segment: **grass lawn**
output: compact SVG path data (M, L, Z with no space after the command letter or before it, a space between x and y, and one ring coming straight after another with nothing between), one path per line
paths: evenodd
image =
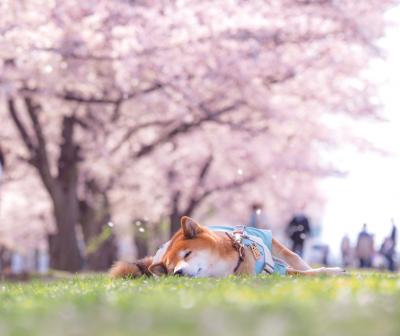
M0 336L39 335L83 335L87 336L142 335L259 335L400 335L400 277L380 274L363 274L333 278L310 278L270 277L215 279L197 279L181 278L145 279L112 281L104 276L77 278L47 282L35 282L18 284L0 283Z

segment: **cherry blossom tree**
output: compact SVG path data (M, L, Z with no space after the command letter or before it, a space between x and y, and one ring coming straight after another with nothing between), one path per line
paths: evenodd
M334 167L320 157L320 146L335 146L348 140L348 133L330 130L327 118L376 118L379 108L374 85L364 71L371 59L380 55L375 43L384 32L385 24L384 13L395 1L366 0L362 2L318 0L250 1L113 1L64 1L2 1L0 31L0 85L3 105L0 110L4 133L1 140L9 150L14 174L24 170L31 180L34 170L46 193L41 204L51 204L55 226L48 229L52 267L74 271L82 268L82 255L77 238L81 231L86 247L103 232L113 216L128 219L147 217L154 221L169 217L172 231L176 230L177 219L181 214L204 213L234 208L237 218L243 217L248 203L256 199L268 199L268 207L275 210L277 219L309 199L319 203L317 178L337 172ZM107 266L97 260L113 260L113 235L100 243L99 250L90 267L99 269ZM22 184L25 177L9 183Z

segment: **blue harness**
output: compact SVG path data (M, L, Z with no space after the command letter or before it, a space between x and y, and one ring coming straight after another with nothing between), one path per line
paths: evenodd
M252 227L242 227L220 226L207 226L212 231L219 231L228 233L233 235L234 239L238 240L244 246L248 247L253 250L255 247L258 251L253 252L256 258L255 273L259 274L263 272L270 274L274 273L284 275L287 273L287 265L281 260L272 256L272 234L270 230L259 229Z

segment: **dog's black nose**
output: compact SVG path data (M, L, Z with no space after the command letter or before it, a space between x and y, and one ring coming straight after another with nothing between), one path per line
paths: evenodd
M183 271L184 270L180 269L174 272L175 277L176 276L183 276Z

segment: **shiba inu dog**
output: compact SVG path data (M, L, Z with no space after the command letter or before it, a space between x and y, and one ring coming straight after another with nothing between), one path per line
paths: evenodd
M184 216L181 220L181 228L173 237L158 250L154 257L148 257L133 263L117 262L110 270L111 277L128 277L174 275L193 277L225 277L231 275L255 275L263 272L270 273L277 273L283 275L302 275L311 276L324 274L329 275L339 275L345 271L340 268L312 268L300 257L291 251L278 241L273 238L270 231L252 228L238 228L218 226L206 227L199 224L191 218Z

